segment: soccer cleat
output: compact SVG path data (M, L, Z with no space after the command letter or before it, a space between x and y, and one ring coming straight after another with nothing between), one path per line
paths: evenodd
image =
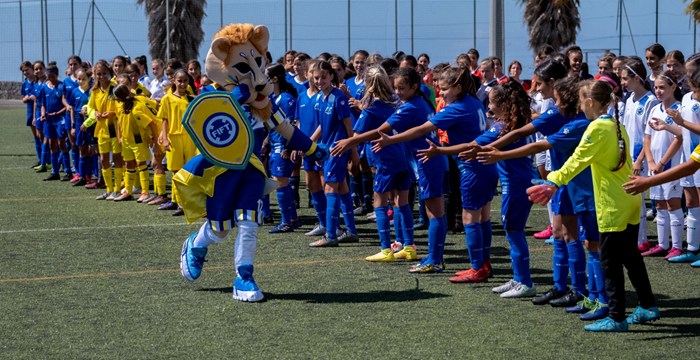
M658 257L665 256L668 252L668 250L664 249L661 246L657 245L647 251L640 254L644 257Z
M628 329L628 324L626 321L618 322L609 317L605 318L594 323L584 326L584 330L588 331L597 332L626 332Z
M168 201L168 202L161 204L158 208L158 210L176 210L178 209L178 205L175 203L171 201Z
M399 259L409 261L414 261L418 259L416 251L415 245L408 245L403 247L403 249L399 251L394 253L394 259Z
M700 251L695 251L685 250L683 253L677 256L666 259L670 262L675 263L692 263L698 261L700 261Z
M691 267L700 267L700 260L699 260L697 261L696 261L692 263L691 262Z
M468 269L464 274L454 276L449 279L450 282L455 283L480 283L488 281L488 273L484 267L480 268L482 269L476 270L472 268Z
M423 230L428 229L428 224L424 221L419 221L415 223L414 227L414 231L419 230Z
M107 198L107 197L111 194L106 192L100 195L95 198L97 200L106 200Z
M391 245L391 248L394 253L396 253L402 250L403 248L403 244L399 242L394 241Z
M184 210L183 208L178 206L178 208L170 215L175 216L183 216L184 214Z
M511 289L507 291L500 294L500 298L516 298L531 297L535 295L536 291L535 286L529 287L526 285L521 283L517 283L517 285Z
M303 222L302 222L301 218L297 218L297 219L292 220L292 226L294 230L299 229L303 226Z
M683 250L675 247L672 247L668 253L663 257L667 260L668 260L671 258L673 258L679 256L683 254Z
M44 173L48 171L48 170L46 166L39 166L39 167L35 169L36 171L34 172L39 173Z
M161 205L168 202L169 201L167 197L163 195L157 195L157 196L152 199L152 200L148 202L148 205Z
M114 198L115 203L116 202L123 201L130 201L134 199L132 194L126 192L121 194L120 194Z
M348 232L350 231L344 231L338 238L338 242L341 243L355 243L359 242L359 237L355 234Z
M645 215L646 215L646 219L649 221L653 221L655 219L656 215L656 214L653 209L648 209Z
M483 266L487 272L489 277L489 278L493 277L493 267L492 267L490 258L485 260Z
M633 312L626 318L625 322L628 324L640 324L657 320L660 318L660 310L656 307L650 307L649 309L645 309L638 305Z
M65 182L70 181L74 178L73 176L69 174L66 174L62 177L61 177L60 181Z
M376 214L374 212L370 212L372 213L367 214L366 219L372 221L376 221Z
M243 265L238 267L238 275L233 283L233 298L240 301L247 302L257 302L263 300L264 296L262 292L258 287L252 275L253 273L253 265Z
M60 180L60 175L57 173L52 173L47 177L42 180L45 181L53 181Z
M535 305L541 305L548 304L550 300L552 300L564 296L569 291L560 291L555 287L551 287L548 291L541 295L532 299L532 303Z
M195 281L200 276L207 252L207 247L194 247L194 241L198 232L194 232L187 238L183 244L181 256L181 273L184 278L189 281Z
M269 234L286 233L295 231L294 230L294 228L290 225L282 223L279 224L268 231Z
M534 238L539 239L546 239L550 238L553 234L552 226L551 225L547 225L549 226L545 229L541 231L534 234L533 235Z
M325 234L327 232L326 231L325 227L323 227L318 223L317 223L314 228L310 231L304 234L306 236L321 236Z
M644 252L648 251L651 247L650 241L646 240L640 244L638 244L638 250L643 253Z
M576 305L578 301L582 300L583 296L579 295L577 291L572 289L564 295L558 298L553 299L549 301L549 304L554 307L570 307Z
M87 183L86 179L81 177L77 181L72 183L72 186L76 187L81 186L83 186L87 184Z
M512 279L502 285L495 287L491 289L492 291L493 292L497 294L501 294L514 288L518 283L518 282Z
M592 309L579 317L580 320L587 321L597 320L605 318L609 315L609 308L607 304L599 302L597 298Z
M545 240L544 243L548 245L553 245L554 243L554 238L555 237L551 236Z
M39 166L40 168L41 163L39 162L35 162L34 164L30 166L30 168L36 170Z
M386 248L388 249L383 249L379 252L377 254L366 257L365 260L371 262L393 262L394 260L394 254L391 249L392 248Z
M71 184L73 184L81 179L81 176L78 174L74 174L70 181Z
M316 241L309 244L309 247L335 247L339 246L338 240L336 239L330 239L326 237L328 236L323 236L321 239Z
M439 273L443 271L444 267L440 265L432 264L423 263L415 265L414 265L409 268L409 273L416 273L420 274L433 273Z
M151 196L147 193L141 193L137 200L135 201L138 203L142 203L146 200L148 200Z
M115 192L111 192L113 193L109 193L109 194L105 200L113 200L119 195Z
M564 312L568 313L583 314L588 312L593 309L596 304L597 300L595 301L590 300L588 297L584 297L582 300L578 301L576 305L569 307L566 308Z

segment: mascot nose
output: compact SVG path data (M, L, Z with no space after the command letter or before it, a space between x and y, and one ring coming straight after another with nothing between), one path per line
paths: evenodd
M266 84L258 84L260 85L256 85L255 88L256 92L260 92L264 90L266 86Z

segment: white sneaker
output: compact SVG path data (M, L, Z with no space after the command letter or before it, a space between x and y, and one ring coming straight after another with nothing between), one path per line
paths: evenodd
M118 192L112 192L114 193L109 193L109 194L106 198L105 200L113 200L118 196L120 195L116 193Z
M305 236L321 236L325 234L326 230L326 228L317 223L313 229L306 233L305 232Z
M519 282L515 287L501 294L500 297L505 298L514 298L531 297L536 295L536 291L535 286L529 287Z
M512 279L502 285L492 288L492 292L496 293L497 294L501 294L506 292L512 289L518 285L519 283Z
M370 212L372 213L367 214L366 219L369 220L376 220L376 214L374 212Z
M391 245L391 248L394 253L396 253L402 250L403 248L403 244L399 242L394 241Z

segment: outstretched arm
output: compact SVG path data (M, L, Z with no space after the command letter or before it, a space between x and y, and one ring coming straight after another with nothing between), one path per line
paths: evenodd
M546 140L542 140L537 142L528 144L511 150L503 151L498 150L491 145L485 146L483 151L479 152L476 157L478 161L487 164L491 164L503 160L519 158L535 154L552 148L551 144Z
M373 141L372 151L376 152L381 150L384 147L397 143L404 142L416 139L438 129L436 126L430 122L425 122L423 125L413 128L407 130L401 133L395 135L389 136L382 136L378 139Z
M675 180L694 174L696 171L700 170L700 163L693 159L691 159L677 166L672 167L671 169L647 178L638 176L630 176L630 181L623 184L623 187L626 192L633 195L641 193L653 186L660 185Z

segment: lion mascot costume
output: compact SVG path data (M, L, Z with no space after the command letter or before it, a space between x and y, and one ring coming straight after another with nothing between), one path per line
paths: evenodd
M189 281L194 281L200 276L209 245L222 242L235 224L238 229L234 247L234 265L237 276L233 283L233 297L241 301L256 302L264 298L253 277L258 225L261 221L261 198L276 187L276 183L268 179L260 158L261 146L268 131L273 129L286 138L291 149L299 150L321 162L328 156L327 150L320 147L287 121L284 112L274 108L269 96L274 89L265 74L269 37L269 31L265 26L246 24L228 24L215 34L205 61L206 74L223 90L201 94L191 102L183 119L183 125L193 139L200 153L189 161L174 177L174 185L179 193L187 221L191 223L201 218L207 218L199 230L191 234L184 242L181 255L181 274Z

